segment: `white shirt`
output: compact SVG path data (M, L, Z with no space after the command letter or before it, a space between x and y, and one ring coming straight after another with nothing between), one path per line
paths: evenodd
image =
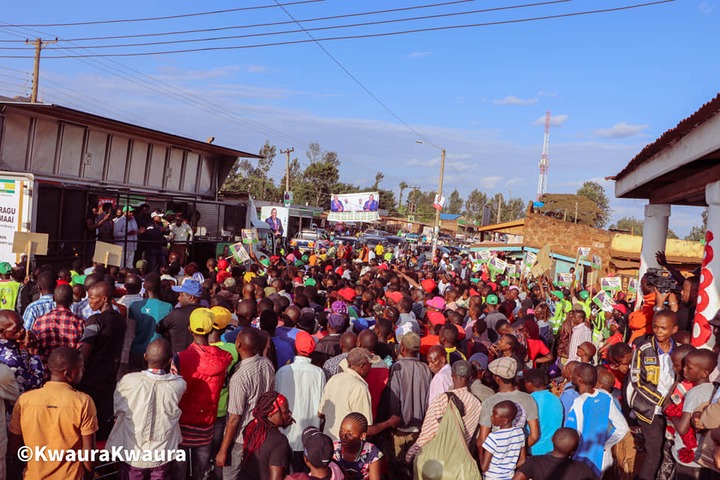
M325 375L322 369L312 364L309 358L296 355L293 363L283 366L277 371L275 380L276 390L287 398L295 423L286 429L281 429L288 439L293 452L303 451L302 440L302 432L309 426L319 427L320 420L317 414L325 383Z
M660 376L657 388L658 393L664 397L668 395L675 381L675 377L670 353L660 353L659 351L658 359L660 370ZM656 414L661 414L662 410L660 406L656 406Z
M434 375L429 386L428 395L428 404L432 403L434 398L444 393L453 387L451 366L447 363L438 373Z

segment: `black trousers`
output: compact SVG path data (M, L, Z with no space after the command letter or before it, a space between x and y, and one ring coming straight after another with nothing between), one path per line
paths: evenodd
M652 423L648 424L642 421L639 422L645 442L645 459L636 477L639 480L655 480L663 455L663 445L665 440L664 435L666 427L666 421L664 417L660 415L656 415Z

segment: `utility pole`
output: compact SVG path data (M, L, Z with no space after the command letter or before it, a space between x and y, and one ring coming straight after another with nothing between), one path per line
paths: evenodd
M290 163L290 154L294 152L294 147L285 150L281 150L280 153L282 154L286 154L286 183L285 187L286 193L290 191L289 183Z
M578 209L578 202L576 202L575 205L575 219L574 223L576 223L577 225Z
M31 103L37 103L39 81L41 49L45 46L51 44L57 43L58 39L48 41L44 41L40 38L36 38L32 43L27 38L25 44L32 44L35 48L34 63L33 78L31 98Z

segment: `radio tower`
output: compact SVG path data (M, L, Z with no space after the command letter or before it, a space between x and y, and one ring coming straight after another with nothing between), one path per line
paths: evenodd
M541 196L547 191L548 168L549 166L548 157L549 135L551 112L547 110L545 118L545 128L543 146L540 163L539 166L540 170L538 182L537 195L536 200L539 200Z

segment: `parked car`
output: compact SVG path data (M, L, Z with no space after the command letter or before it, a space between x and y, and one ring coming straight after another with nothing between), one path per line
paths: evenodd
M320 229L316 229L312 230L301 230L294 238L290 240L290 247L294 249L296 247L303 253L309 250L313 250L320 247L322 245L330 245L330 237L327 231Z
M375 236L386 237L390 235L387 231L380 230L376 229L368 229L363 232L364 237L365 236Z

